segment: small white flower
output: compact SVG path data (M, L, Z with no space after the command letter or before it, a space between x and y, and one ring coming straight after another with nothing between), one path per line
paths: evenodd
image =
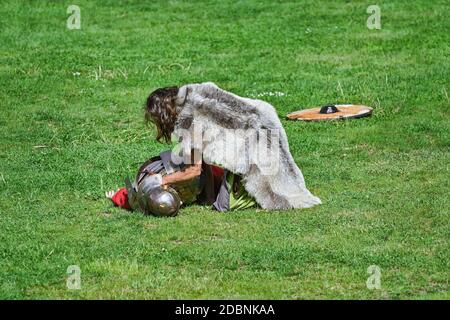
M248 95L251 97L256 97L273 96L279 96L277 97L285 96L286 94L282 92L276 91L274 92L263 92L255 94L253 93Z

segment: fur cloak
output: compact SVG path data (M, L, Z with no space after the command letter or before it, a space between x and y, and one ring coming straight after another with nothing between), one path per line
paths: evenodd
M244 186L248 193L255 198L256 202L264 209L276 209L307 208L321 203L320 199L311 194L305 185L304 178L300 170L295 163L290 152L286 134L273 106L263 101L240 97L232 93L222 90L213 83L189 84L181 87L176 98L177 118L173 134L182 140L181 145L186 150L193 148L192 140L186 139L186 132L190 132L190 136L194 138L196 149L201 148L203 160L208 163L218 165L234 173L242 175ZM257 140L249 140L246 132L256 132ZM268 142L260 143L261 136L265 136ZM273 143L278 144L275 148L270 147Z

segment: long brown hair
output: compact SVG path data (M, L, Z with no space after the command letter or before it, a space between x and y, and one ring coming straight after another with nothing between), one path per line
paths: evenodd
M164 88L160 88L154 91L148 96L146 104L145 116L146 120L152 122L156 125L157 131L156 141L161 141L162 137L167 143L171 143L171 134L173 131L177 115L175 102L179 88L177 87L166 87Z

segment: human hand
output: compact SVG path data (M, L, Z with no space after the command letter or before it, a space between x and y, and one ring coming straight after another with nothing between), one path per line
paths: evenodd
M118 190L119 192L119 189L118 189L115 191L113 190L105 192L105 197L111 200L112 200L113 197Z

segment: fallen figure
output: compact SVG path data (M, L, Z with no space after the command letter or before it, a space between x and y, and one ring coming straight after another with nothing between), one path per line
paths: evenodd
M320 199L312 194L306 187L302 173L296 164L290 152L286 133L273 106L264 101L241 97L221 89L213 83L190 84L179 87L160 88L151 93L147 99L145 118L156 125L157 133L156 140L170 143L174 136L179 143L180 150L167 154L173 164L178 164L179 168L172 172L152 173L140 192L139 173L133 187L128 188L129 207L133 208L134 194L143 194L143 189L162 188L169 192L173 190L179 193L174 186L185 183L196 177L203 181L202 177L211 176L209 180L214 180L213 168L223 168L222 179L216 176L217 182L212 189L201 185L198 194L205 193L202 197L194 199L200 203L212 204L219 211L258 206L267 210L307 208L321 203ZM180 196L180 201L187 205L186 199ZM107 196L115 197L110 192Z
M241 179L230 172L219 167L202 162L200 172L193 166L182 163L178 165L172 162L172 151L164 151L159 156L148 159L139 169L134 182L126 178L126 187L115 191L110 191L105 194L116 206L129 210L139 210L145 214L159 216L175 216L181 206L195 203L203 205L211 205L216 211L223 211L245 209L257 206L256 201L248 195L241 183Z

